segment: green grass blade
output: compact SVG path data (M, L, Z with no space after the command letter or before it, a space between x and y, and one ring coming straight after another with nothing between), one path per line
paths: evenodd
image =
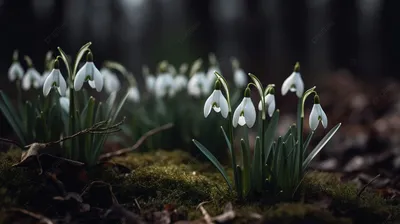
M80 61L84 55L84 54L88 49L89 51L89 48L92 43L90 42L87 43L81 47L82 48L78 51L75 61L73 68L73 74L71 75L75 76Z
M19 139L21 144L23 145L27 144L24 133L23 125L17 114L15 109L6 95L0 90L1 101L0 102L0 109L3 114Z
M307 137L306 140L303 145L303 151L302 149L303 154L303 158L305 158L305 155L307 151L307 149L312 138L314 133L314 131L311 131Z
M253 158L252 165L252 174L251 172L252 178L252 182L255 190L259 192L261 192L262 187L262 183L263 181L261 175L262 170L261 161L261 144L260 139L257 135L255 142Z
M302 165L303 170L305 170L308 166L312 160L328 142L334 135L337 132L341 125L341 123L339 123L328 132L324 137L311 152L304 161Z
M250 160L250 153L248 144L246 143L244 139L241 139L242 160L243 167L243 171L242 180L243 184L242 185L244 197L245 195L246 197L249 192L251 187L251 181L250 165L251 167Z
M271 147L274 141L275 136L276 132L278 126L279 116L280 111L277 109L274 113L269 124L264 136L265 148L263 149L261 149L265 151L265 160L266 162L268 158L271 151Z
M85 122L85 127L88 128L92 126L93 124L94 118L95 100L93 97L90 97L88 102L88 106L86 111ZM93 152L93 147L92 143L93 135L91 134L87 134L84 141L85 143L84 149L85 153L85 161L86 161L90 160L91 156L91 155Z
M229 187L232 192L232 188L233 189L226 172L220 163L210 151L204 146L199 142L196 140L194 139L192 140L198 149L209 159L218 170L221 174L225 180Z
M111 124L113 124L117 118L119 114L127 99L129 95L129 91L128 91L118 105L113 115L111 122Z

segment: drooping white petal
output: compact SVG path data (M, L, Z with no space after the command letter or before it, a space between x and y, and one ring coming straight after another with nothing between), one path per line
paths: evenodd
M293 73L283 82L281 90L282 95L286 95L289 90L293 84L294 73Z
M215 90L207 99L204 105L203 113L204 111L204 117L207 118L211 111L214 97Z
M99 92L102 90L104 83L103 76L93 63L94 62L88 62L93 64L92 70L93 68L93 79L95 83L96 90Z
M262 100L260 100L258 104L258 110L261 111L262 111Z
M319 115L321 118L321 122L324 128L326 128L328 124L328 120L326 115L321 106L320 105L319 103L319 112L320 110Z
M221 109L221 114L225 119L228 116L229 110L228 102L227 101L223 94L221 92L219 100L219 105Z
M17 78L21 79L23 77L24 73L24 71L21 65L18 61L14 61L11 65L8 71L8 77L10 81L14 81Z
M249 128L252 128L254 126L256 119L256 111L254 106L252 102L250 97L245 97L246 102L244 103L244 107L243 111L244 111L243 117L245 118L245 122Z
M31 78L29 72L27 72L23 78L22 81L22 89L26 91L30 89L31 85Z
M85 63L79 70L76 75L75 78L74 83L74 87L75 91L79 91L82 87L85 81L87 75L87 63Z
M53 76L54 71L55 73L55 69L52 70L52 71L47 77L44 83L43 88L43 95L46 96L48 95L52 87L54 81Z
M318 116L319 118L318 105L320 104L314 104L311 111L309 118L309 124L310 128L314 131L318 126L319 121Z
M247 83L247 77L245 73L242 69L236 69L234 72L234 82L236 86L240 88L245 86Z
M65 112L69 114L69 108L70 102L69 98L65 97L61 97L60 96L59 101L61 107Z
M273 101L269 104L268 109L268 113L271 118L275 110L275 101Z
M140 94L138 89L136 88L138 87L130 87L128 91L129 91L128 99L133 102L136 103L140 101Z
M243 108L244 98L235 110L234 112L232 121L233 127L237 127L237 125L239 121L239 118L242 116L240 116L243 110Z
M304 83L301 77L300 73L297 72L295 73L294 84L296 88L296 95L300 98L302 97L304 90Z
M67 87L66 82L61 73L57 68L58 72L58 90L61 96L66 96Z

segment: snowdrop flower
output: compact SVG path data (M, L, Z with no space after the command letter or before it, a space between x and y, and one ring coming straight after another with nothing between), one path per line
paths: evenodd
M236 58L232 58L231 61L234 74L233 75L234 82L237 88L242 88L247 85L247 76L243 70L243 69L240 68L240 64L238 60Z
M199 97L203 95L208 95L210 91L211 87L210 89L209 83L204 72L196 72L189 80L187 88L188 88L188 94L192 96Z
M143 72L144 79L147 91L149 92L153 92L154 90L155 83L156 79L154 76L155 75L151 75L147 66L143 66L142 70Z
M234 72L234 82L237 87L242 88L247 85L247 77L245 73L242 69L236 69Z
M204 115L205 119L210 113L212 108L217 113L221 112L221 114L225 119L228 115L229 109L227 100L224 96L221 91L221 84L219 80L218 79L215 83L215 87L213 93L209 96L204 105Z
M296 92L296 95L300 98L302 97L304 90L304 84L300 74L300 64L297 62L294 68L294 70L293 72L284 82L281 89L282 95L286 95L286 94L289 90L292 92Z
M63 110L68 114L69 114L70 99L67 97L63 97L65 96L61 97L60 96L59 101L60 105Z
M121 85L119 80L116 74L111 71L110 69L103 67L100 71L104 79L104 87L107 93L111 93L119 90ZM94 85L93 81L89 81L89 83L92 83L91 86Z
M18 52L16 49L13 54L13 62L10 67L8 71L8 77L10 81L14 81L17 79L22 79L23 75L24 75L24 71L21 65L18 60Z
M97 88L96 89L99 93L102 89L104 83L103 76L93 63L93 56L91 52L88 52L87 57L87 61L80 69L77 73L75 77L74 83L74 87L75 91L79 91L82 87L84 83L84 82L89 81L89 85L93 88Z
M33 84L33 87L37 89L41 87L42 83L42 78L40 74L35 68L31 66L26 72L26 73L22 80L22 89L27 90L29 90Z
M250 89L247 87L245 90L244 97L240 104L239 105L234 112L232 121L233 127L237 127L237 125L244 126L245 124L249 127L247 128L251 128L254 126L256 119L256 111L254 106L250 97Z
M174 79L171 73L167 72L166 72L158 75L155 82L154 91L156 97L161 98L167 95L168 94L173 95L172 90L173 92Z
M275 110L275 96L274 98L275 91L273 87L271 87L267 89L267 94L265 96L265 107L267 110L270 117L272 117L273 114ZM258 105L258 110L261 111L262 111L262 102L261 99Z
M188 83L188 80L185 74L188 68L188 66L187 64L183 64L180 66L179 73L174 78L174 88L175 92L178 92L186 88Z
M128 93L129 93L128 98L129 100L135 103L138 103L140 100L140 94L138 89L137 86L131 86L130 88L129 86Z
M61 96L65 96L66 94L67 87L66 82L61 73L59 69L59 62L57 58L54 63L54 67L50 74L47 77L43 85L43 95L46 96L48 95L52 88L57 88L59 93Z
M320 121L325 129L327 127L328 121L327 117L320 104L320 100L318 95L315 95L314 98L314 104L309 117L309 124L310 128L314 131L316 130Z

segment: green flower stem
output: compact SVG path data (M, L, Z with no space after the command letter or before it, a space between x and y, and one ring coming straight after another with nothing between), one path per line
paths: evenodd
M19 107L21 102L22 102L21 84L21 80L17 78L16 82L17 92L17 99L18 105L17 103L18 107ZM18 108L21 109L22 109L22 108Z
M233 116L232 112L229 112L228 115L228 128L230 144L231 144L232 167L234 174L235 185L237 193L239 198L242 198L241 186L240 185L237 169L236 161L236 157L234 147L234 143L233 126L232 124Z

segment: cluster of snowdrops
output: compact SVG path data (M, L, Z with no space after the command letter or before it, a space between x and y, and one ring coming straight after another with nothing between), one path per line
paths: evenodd
M314 87L304 91L304 84L300 74L300 64L296 63L293 72L283 83L281 93L295 92L298 98L297 123L289 127L286 135L275 138L279 119L279 112L275 103L275 84L270 84L264 87L258 78L252 74L246 75L236 59L232 59L233 77L233 85L222 76L215 56L210 54L208 72L203 72L201 59L195 61L190 67L184 63L177 70L165 60L158 65L156 76L151 75L147 67L143 67L143 75L145 83L145 96L141 97L135 77L117 62L105 62L103 68L97 70L90 47L91 43L87 43L78 52L74 61L58 47L59 55L54 58L50 53L45 57L46 71L41 75L34 67L29 57L25 57L28 67L25 73L18 59L18 53L14 52L12 64L7 74L11 81L17 81L18 93L17 109L13 106L7 96L1 90L0 109L10 124L22 144L51 141L97 125L100 131L115 125L125 104L130 102L137 104L141 101L141 107L136 107L136 111L131 113L136 118L134 127L158 125L153 120L164 116L168 118L159 122L181 120L184 115L195 114L203 116L198 121L205 124L204 117L210 119L212 110L229 120L212 117L213 121L201 129L195 119L184 120L179 126L196 127L192 132L182 127L181 133L174 132L172 136L177 134L186 135L194 144L215 166L222 175L231 190L235 189L239 198L248 198L263 194L273 194L285 198L293 198L311 161L339 129L340 124L334 126L312 150L307 149L320 121L325 129L328 121ZM90 165L96 163L111 132L105 131L75 138L60 144L64 156L85 162ZM215 143L209 139L216 136L226 144L231 160L233 175L233 183L213 152L199 142L206 140ZM258 105L258 132L253 149L251 149L247 129L253 127L257 120L257 111L250 96L253 86L261 96ZM304 103L311 94L314 98L314 103L309 120L311 131L307 137L303 136ZM42 90L43 97L27 101L23 105L19 86L24 90L33 88ZM109 94L106 102L97 102L83 86L86 81L91 88L99 92L104 89ZM236 150L234 146L234 129L240 127L245 131L241 140L240 149ZM117 103L117 95L124 89L122 83L129 83L124 94ZM130 137L134 136L133 129L125 127L123 133ZM121 82L116 72L120 73L127 82ZM61 67L65 68L66 76L61 71ZM149 117L150 111L154 111L153 117ZM87 58L81 67L82 59ZM233 105L237 105L236 109L232 111ZM147 120L146 124L137 122ZM197 104L188 106L184 104Z

